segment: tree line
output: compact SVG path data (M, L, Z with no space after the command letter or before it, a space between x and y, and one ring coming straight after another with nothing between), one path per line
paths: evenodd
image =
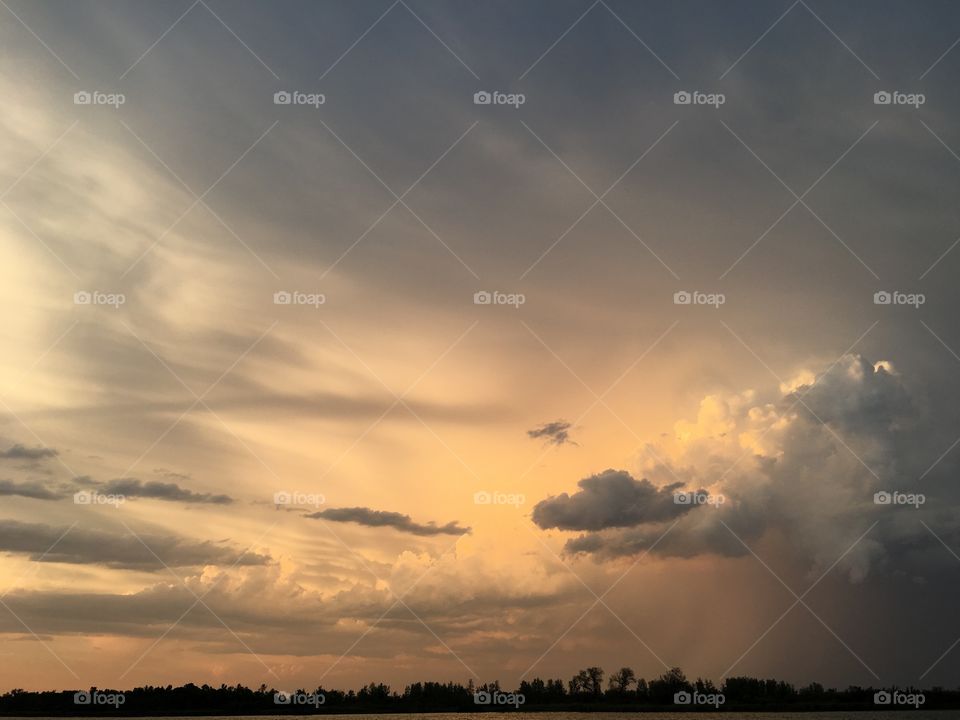
M595 665L580 671L565 682L558 678L523 680L515 690L507 691L497 681L476 685L472 680L465 684L450 682L415 682L398 691L382 683L372 683L357 690L343 690L319 686L314 689L281 690L263 685L255 689L224 685L144 686L125 691L96 688L60 691L28 691L16 688L0 696L0 716L113 715L232 715L382 712L467 712L529 710L676 710L719 709L678 704L678 697L723 697L722 710L751 709L876 709L877 694L901 692L904 697L922 696L924 709L960 707L960 689L948 690L938 686L924 690L850 686L844 690L828 689L815 682L799 688L782 680L747 677L727 677L719 686L704 678L689 680L680 668L673 668L648 681L626 666L608 675ZM502 705L488 699L497 697L522 698Z

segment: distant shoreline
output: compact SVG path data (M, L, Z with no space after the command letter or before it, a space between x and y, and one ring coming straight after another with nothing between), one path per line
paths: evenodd
M680 668L672 668L654 680L639 679L628 666L610 675L607 690L603 688L604 671L595 665L579 672L566 683L558 679L522 681L515 691L504 690L497 681L483 684L427 681L407 684L401 693L384 684L370 683L357 690L328 688L281 690L262 684L255 689L238 684L214 686L189 683L180 687L147 685L127 690L91 687L84 690L29 691L16 688L0 695L0 717L47 718L71 717L154 718L201 717L297 717L331 715L346 716L509 713L586 715L604 713L668 715L686 713L758 714L913 711L960 710L960 690L851 686L841 691L814 683L798 689L782 680L727 676L719 688L707 679L688 680Z
M586 706L536 707L520 710L488 710L458 707L427 709L380 709L332 708L314 712L253 711L247 710L240 712L229 709L218 711L207 709L202 710L129 712L119 714L108 712L79 713L75 712L0 712L0 717L7 718L94 718L110 717L116 719L154 717L162 718L197 717L303 717L328 715L347 716L424 715L453 714L472 715L484 713L513 714L553 714L557 713L580 714L692 714L709 713L713 715L722 714L854 713L875 713L918 712L912 708L895 708L881 707L871 704L824 704L795 706L789 705L732 705L718 710L693 708L673 705L663 706L615 706L593 707ZM921 711L960 711L960 703L954 704L925 706Z

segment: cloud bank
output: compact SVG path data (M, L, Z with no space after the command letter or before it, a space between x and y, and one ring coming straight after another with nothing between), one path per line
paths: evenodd
M208 565L223 566L265 565L270 559L264 555L240 551L223 544L208 541L198 542L180 536L140 533L138 538L126 533L88 529L80 527L58 527L40 523L26 523L13 520L0 520L0 551L27 555L35 561L107 566L111 568L154 571L169 567L187 567Z
M638 481L625 471L608 470L579 481L577 493L547 498L535 506L532 519L539 527L586 532L566 542L565 551L607 559L644 553L660 538L652 552L664 556L743 555L775 533L785 540L790 553L815 570L839 562L852 580L862 580L872 569L900 563L910 553L940 545L919 520L947 542L957 536L956 523L943 509L945 497L936 497L938 485L919 481L929 466L931 437L947 436L924 410L923 397L909 388L889 363L873 363L859 355L848 355L816 376L807 372L762 399L753 391L712 395L702 400L696 420L676 422L672 437L646 448L639 461L645 478ZM925 505L917 506L876 503L875 492L925 493ZM679 502L673 495L681 488L702 488L685 494ZM949 473L949 460L936 470Z

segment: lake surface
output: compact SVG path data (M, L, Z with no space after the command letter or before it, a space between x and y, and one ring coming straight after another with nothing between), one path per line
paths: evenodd
M617 712L589 713L550 712L542 713L507 712L503 713L422 713L434 720L644 720L739 720L744 717L750 720L865 720L877 718L912 718L916 720L960 720L960 710L919 710L909 709L897 711L822 712L744 713L730 712L621 713ZM409 720L418 714L340 714L320 713L302 715L217 716L215 720L289 720L293 718L314 718L325 715L330 715L336 718L373 718L377 720ZM210 716L179 716L176 720L211 720ZM169 717L157 717L139 716L130 720L174 720ZM29 717L4 720L60 720L60 718ZM117 720L128 720L123 716L116 716Z

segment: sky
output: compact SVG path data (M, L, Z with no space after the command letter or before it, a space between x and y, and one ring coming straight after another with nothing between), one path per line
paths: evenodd
M0 647L2 690L238 682L284 688L443 680L516 683L536 676L567 679L583 666L630 667L647 679L679 665L692 677L760 676L837 685L954 685L960 666L960 487L960 329L957 325L960 162L960 8L951 2L700 1L221 0L1 0L0 5Z

